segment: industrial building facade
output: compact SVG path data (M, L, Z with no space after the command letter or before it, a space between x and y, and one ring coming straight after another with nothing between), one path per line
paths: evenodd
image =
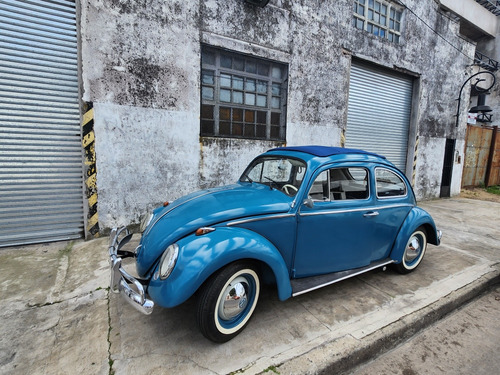
M35 0L3 0L0 9L0 246L94 236L114 226L138 224L142 212L196 190L234 182L253 157L275 146L313 144L359 148L383 154L408 175L419 199L456 195L461 189L470 87L463 82L478 71L477 47L496 56L497 7L470 0L463 2L466 9L455 9L454 1L388 1L384 0L298 1L193 0L183 1L139 0ZM487 100L492 103L499 101L495 86ZM459 92L463 103L456 117Z

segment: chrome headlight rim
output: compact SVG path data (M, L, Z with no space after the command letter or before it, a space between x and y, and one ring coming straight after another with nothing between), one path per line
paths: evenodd
M177 260L179 251L179 246L175 243L167 247L162 256L160 260L159 267L159 275L161 280L164 280L168 278L172 272Z
M144 233L144 232L147 228L151 222L153 218L153 213L151 212L149 212L142 217L139 230L140 230L140 233Z

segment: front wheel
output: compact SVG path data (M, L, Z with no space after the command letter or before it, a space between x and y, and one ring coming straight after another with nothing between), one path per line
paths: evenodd
M426 250L427 244L427 237L425 229L423 227L419 227L409 238L407 243L400 263L395 265L396 270L401 273L404 274L411 272L416 269L421 262L424 256Z
M244 328L252 315L257 303L260 291L260 280L253 264L244 262L240 263L234 263L224 268L208 280L202 288L199 296L197 310L197 320L200 330L204 336L213 341L221 343L228 341L240 333Z

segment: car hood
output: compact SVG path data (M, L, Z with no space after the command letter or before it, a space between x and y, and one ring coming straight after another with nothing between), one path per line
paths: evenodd
M144 277L169 245L181 238L194 232L198 228L217 224L225 221L265 214L288 212L293 199L282 192L265 185L254 183L239 183L237 184L200 191L185 196L171 203L166 207L156 209L151 223L145 231L141 240L141 246L137 254L137 269L139 276Z

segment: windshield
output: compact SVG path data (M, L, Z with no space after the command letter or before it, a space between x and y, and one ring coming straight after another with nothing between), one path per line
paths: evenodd
M302 182L306 169L306 164L301 160L287 157L277 156L266 156L255 159L244 172L240 179L243 182L257 183L264 184L281 191L289 196L295 196Z

